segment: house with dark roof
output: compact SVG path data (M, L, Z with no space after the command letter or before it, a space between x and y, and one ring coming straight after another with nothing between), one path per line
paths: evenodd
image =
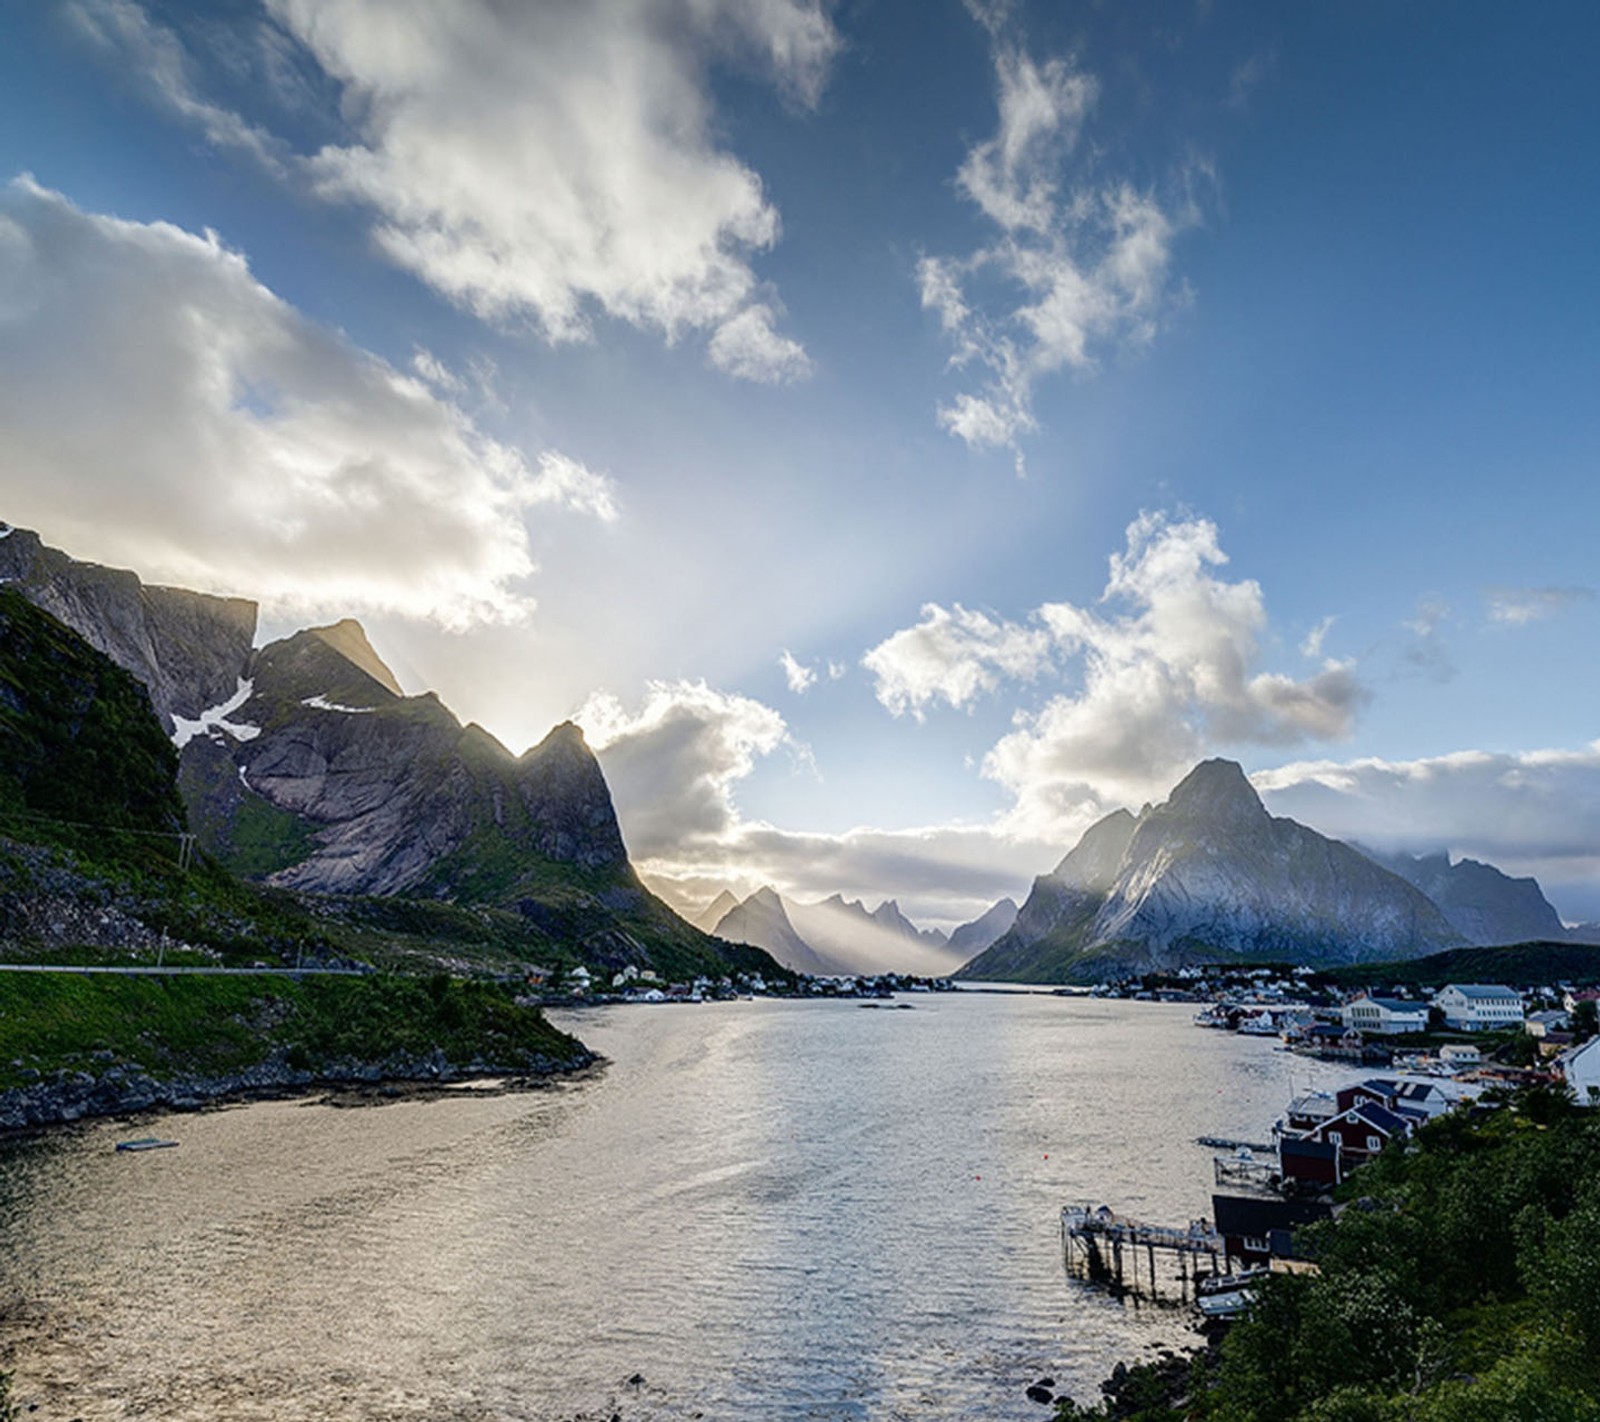
M1223 1236L1225 1260L1230 1264L1237 1262L1246 1267L1264 1264L1273 1258L1297 1258L1296 1231L1313 1222L1331 1217L1333 1207L1324 1201L1246 1196L1212 1195L1212 1209L1217 1233Z

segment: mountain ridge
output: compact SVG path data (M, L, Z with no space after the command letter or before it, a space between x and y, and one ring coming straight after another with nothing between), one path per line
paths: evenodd
M1082 981L1210 959L1289 957L1312 964L1402 958L1453 946L1460 938L1439 909L1420 890L1340 841L1268 812L1238 764L1217 758L1197 764L1160 805L1146 807L1137 817L1122 809L1094 824L1051 873L1036 880L1012 930L961 970L959 977L1047 982Z

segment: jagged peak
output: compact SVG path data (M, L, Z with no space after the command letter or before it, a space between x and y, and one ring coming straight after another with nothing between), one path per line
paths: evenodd
M345 618L331 624L306 629L309 634L326 644L397 697L403 697L404 693L393 673L373 648L361 624L353 618Z
M1199 762L1172 791L1163 808L1169 812L1212 820L1237 820L1243 818L1268 817L1264 805L1239 764L1221 757Z

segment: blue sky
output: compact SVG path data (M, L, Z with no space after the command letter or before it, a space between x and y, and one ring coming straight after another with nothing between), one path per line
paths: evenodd
M1471 854L1538 876L1567 918L1600 917L1600 725L1596 725L1597 173L1599 18L1591 7L976 4L798 0L616 0L531 6L286 0L217 5L80 0L5 7L0 86L0 513L77 554L264 602L264 635L352 613L411 689L433 688L517 751L576 714L602 756L634 855L653 883L691 910L725 886L897 898L922 921L956 922L1050 866L1099 813L1160 796L1202 754L1240 758L1275 809L1339 835Z

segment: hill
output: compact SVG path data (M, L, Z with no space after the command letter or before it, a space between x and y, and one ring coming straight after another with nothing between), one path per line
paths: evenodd
M1409 960L1354 965L1324 970L1324 976L1343 986L1357 987L1376 983L1436 988L1450 982L1503 983L1516 986L1570 983L1585 985L1600 983L1600 946L1543 941L1506 946L1456 948Z

